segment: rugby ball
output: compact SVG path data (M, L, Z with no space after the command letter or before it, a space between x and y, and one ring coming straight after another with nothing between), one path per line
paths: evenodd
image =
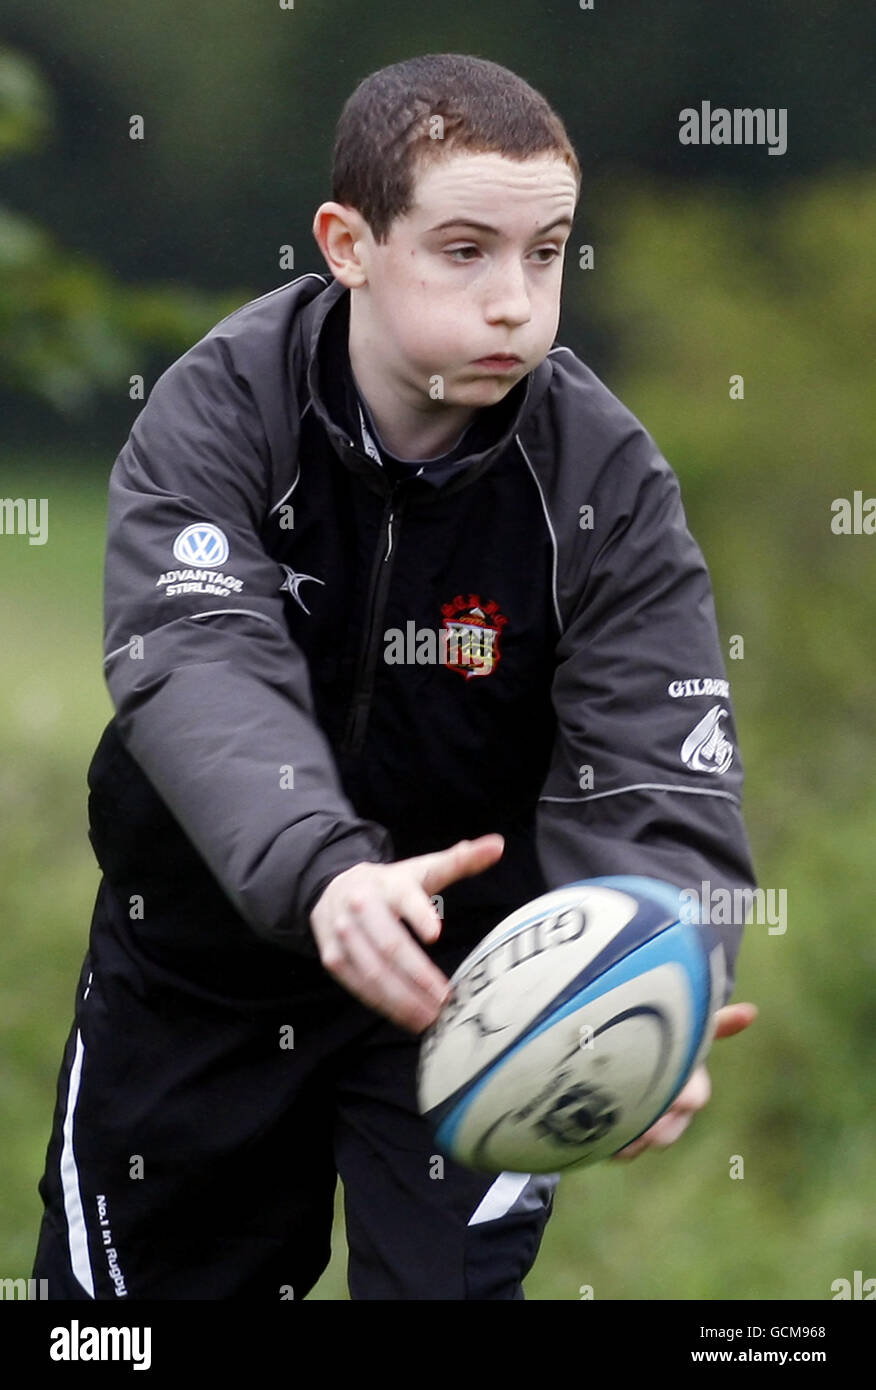
M451 977L451 996L421 1042L418 1072L418 1101L441 1151L462 1164L482 1172L550 1172L608 1157L647 1130L667 1108L706 1054L712 1041L714 1012L722 1005L726 979L723 948L710 925L685 920L678 888L659 880L634 875L579 880L545 894L510 914L481 941Z

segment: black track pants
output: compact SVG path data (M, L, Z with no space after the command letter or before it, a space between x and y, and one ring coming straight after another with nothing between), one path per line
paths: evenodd
M33 1276L47 1279L50 1299L302 1299L328 1264L337 1174L344 1185L351 1296L355 1299L521 1299L521 1281L533 1265L552 1203L556 1178L476 1174L441 1156L416 1109L415 1078L419 1040L367 1010L327 977L323 988L273 1001L224 1001L191 988L162 968L102 945L103 884L60 1075L53 1128L40 1190L45 1206Z

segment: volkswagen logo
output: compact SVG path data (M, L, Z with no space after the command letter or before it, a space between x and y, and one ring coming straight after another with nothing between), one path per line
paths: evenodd
M229 550L227 538L221 529L209 523L203 522L190 525L178 534L173 545L173 555L180 563L214 569L222 566L228 558Z

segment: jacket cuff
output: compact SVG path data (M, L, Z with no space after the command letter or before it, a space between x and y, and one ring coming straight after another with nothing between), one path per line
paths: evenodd
M330 844L317 855L299 880L298 901L300 905L298 921L290 924L291 930L282 931L276 938L276 944L288 947L298 953L318 958L319 951L311 929L310 916L323 891L336 876L362 862L385 863L395 862L395 854L390 833L382 827L375 826L375 833L371 834L358 830Z

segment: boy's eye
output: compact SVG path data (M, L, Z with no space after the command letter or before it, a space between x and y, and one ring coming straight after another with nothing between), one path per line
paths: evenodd
M479 254L479 248L473 245L450 248L444 253L450 257L462 256L463 260L457 263L464 263L472 258L467 253ZM546 258L538 263L547 265L561 254L559 248L552 246L536 248L535 255L542 255L546 253Z

